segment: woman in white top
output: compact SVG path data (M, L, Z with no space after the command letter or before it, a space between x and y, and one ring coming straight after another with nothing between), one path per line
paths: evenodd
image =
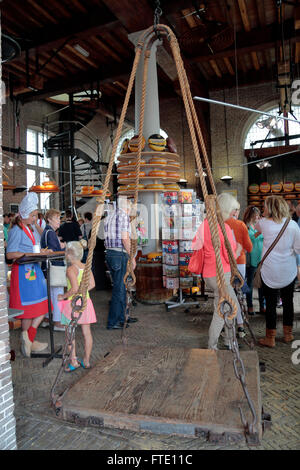
M290 221L279 241L263 262L261 270L262 283L266 302L266 337L258 341L262 346L275 347L276 327L276 314L277 294L279 288L283 305L283 322L284 340L287 344L293 340L292 332L294 312L293 300L294 284L297 273L296 254L300 254L300 231L299 227L295 221L291 220ZM262 257L267 250L276 238L289 215L289 208L285 200L279 196L270 196L266 198L264 205L263 218L259 220L255 227L264 236Z

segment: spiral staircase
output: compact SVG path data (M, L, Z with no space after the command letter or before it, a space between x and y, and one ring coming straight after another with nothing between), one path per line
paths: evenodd
M91 100L87 102L70 105L44 118L44 132L46 136L44 143L45 155L49 158L53 159L57 158L57 178L60 189L60 207L63 211L71 207L73 209L74 200L72 195L81 193L82 186L89 185L94 185L96 190L102 187L103 174L108 163L102 161L101 145L99 140L91 131L87 126L96 114L97 104L97 100ZM78 208L86 202L86 198L76 198L76 207Z

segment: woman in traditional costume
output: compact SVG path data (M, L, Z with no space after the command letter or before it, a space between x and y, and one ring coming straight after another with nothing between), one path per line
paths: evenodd
M38 198L36 194L32 192L26 195L19 206L19 213L15 219L14 224L9 233L7 245L7 258L13 261L11 275L9 307L21 310L25 313L15 318L21 319L22 328L21 337L21 352L26 357L30 357L31 352L36 352L44 350L49 345L46 343L41 343L35 340L37 329L48 310L48 306L47 287L45 278L39 264L34 262L26 264L18 264L16 260L27 254L33 253L33 247L36 243L31 226L34 223L37 216Z

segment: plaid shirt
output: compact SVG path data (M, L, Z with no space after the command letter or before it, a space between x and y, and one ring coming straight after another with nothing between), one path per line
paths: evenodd
M130 235L130 221L129 217L127 213L121 209L117 209L110 213L105 221L104 233L105 231L105 245L106 249L113 248L124 248L123 245L121 236L123 232L128 232Z

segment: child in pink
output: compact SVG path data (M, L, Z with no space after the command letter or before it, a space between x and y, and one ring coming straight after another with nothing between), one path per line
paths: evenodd
M73 296L77 293L82 277L85 265L81 261L83 254L83 248L85 248L88 243L84 240L79 241L81 242L73 241L66 244L66 259L69 265L67 269L67 292L58 296L58 304L62 314L61 323L67 327L71 320L71 314L72 310L71 301ZM75 344L75 339L74 341L69 364L65 370L67 372L72 372L81 366L84 368L90 368L90 358L93 342L90 325L97 322L96 316L93 304L87 291L87 307L82 313L78 322L81 326L84 339L84 356L82 360L76 357ZM95 287L95 280L91 271L89 282L88 291Z

